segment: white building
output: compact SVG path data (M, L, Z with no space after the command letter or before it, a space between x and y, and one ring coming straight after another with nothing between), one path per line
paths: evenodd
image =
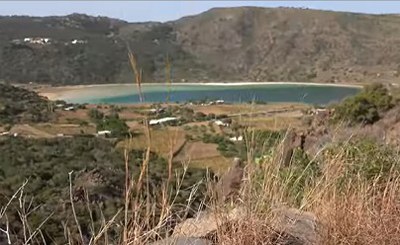
M97 132L97 136L106 136L111 135L111 131L109 130L102 130L104 131L99 131Z
M65 111L73 111L75 108L72 106L64 108Z
M226 123L220 120L216 120L215 123L216 125L220 126L229 127L229 123Z
M237 136L239 137L234 137L230 138L230 141L236 142L241 141L243 141L243 136Z
M165 111L165 109L163 108L153 108L149 110L151 113L161 113Z
M218 104L224 104L225 103L224 100L216 100L215 103Z
M2 132L1 131L0 136L5 136L11 134L8 132Z
M51 43L51 39L49 38L44 38L36 37L38 38L33 38L27 37L29 38L24 38L24 42L30 43L33 44L39 44L43 45Z
M165 117L167 118L155 119L150 120L149 125L156 125L167 122L177 121L177 118L175 117Z
M87 42L88 41L84 40L75 39L71 41L71 44L75 45L78 44L86 44Z

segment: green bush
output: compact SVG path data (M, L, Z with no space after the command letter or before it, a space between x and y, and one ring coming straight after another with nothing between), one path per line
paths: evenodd
M29 180L24 191L30 214L28 218L30 227L35 230L46 217L52 216L42 227L45 243L40 242L31 244L65 244L64 225L66 225L73 236L77 235L70 204L68 173L72 171L74 205L84 236L91 237L91 217L95 229L99 230L102 224L102 216L106 220L110 220L124 205L124 182L125 176L124 153L118 149L109 141L97 138L76 137L72 138L40 139L10 138L0 141L0 207L4 207L15 192L25 180ZM176 197L176 204L173 208L173 214L191 217L199 208L205 192L205 183L200 183L199 190L192 196L190 192L192 186L205 178L206 170L188 169L182 181L181 189L177 190L175 185L170 186L172 197ZM165 159L151 153L149 167L145 184L149 190L152 199L159 198L156 193L161 189L168 177L168 165ZM23 238L23 225L20 221L17 208L19 205L18 198L11 203L6 212L9 221L10 229L17 238ZM140 174L143 152L133 151L129 153L129 166L132 180L136 180ZM112 226L109 235L110 243L117 244L121 233L118 226ZM174 184L183 172L182 167L176 166L172 178ZM123 215L118 215L116 223L123 223ZM186 206L188 198L193 201L187 210ZM141 195L145 198L147 193L133 193L132 195ZM159 207L155 207L155 216L159 215ZM12 244L22 244L14 240ZM89 215L88 206L92 210Z
M98 120L100 120L104 118L104 113L95 108L93 108L88 111L88 115L90 118L92 120L96 122Z
M351 125L360 123L365 124L371 124L377 121L381 118L382 114L390 109L394 106L394 101L388 90L381 84L373 84L365 87L361 92L354 96L346 98L345 100L334 107L335 109L334 122L343 121Z
M377 143L371 139L358 139L348 143L343 143L336 145L334 145L327 149L326 153L326 157L340 158L345 163L346 169L346 173L344 177L347 179L352 178L361 178L368 181L380 179L387 179L392 171L400 171L398 152L389 145L382 145Z
M352 125L358 123L371 124L379 120L380 118L378 111L378 108L367 99L359 95L357 96L345 99L342 103L335 108L335 119L338 120L345 121Z
M120 137L124 136L129 132L129 128L125 122L117 116L113 115L115 116L107 116L103 119L98 121L97 124L97 128L96 126L97 131L106 130L112 131L111 132L114 137Z

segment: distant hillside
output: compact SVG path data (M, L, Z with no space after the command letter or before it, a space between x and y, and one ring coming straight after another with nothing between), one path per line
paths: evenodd
M45 98L40 96L34 92L20 88L5 84L0 83L0 124L16 123L18 122L22 123L31 122L45 122L51 119L53 115L52 110L49 106L49 101Z
M172 61L172 74L175 82L186 81L231 81L235 80L268 81L364 82L378 81L385 82L399 82L400 62L400 15L372 15L286 8L271 9L267 8L243 7L241 8L222 8L212 9L204 13L165 23L150 22L146 23L131 23L114 19L76 14L63 17L25 17L18 16L0 17L0 80L22 83L32 82L56 84L75 84L132 82L133 78L127 61L127 43L136 54L144 73L144 82L164 82L165 58L168 54ZM23 40L30 37L50 38L50 44L33 44Z

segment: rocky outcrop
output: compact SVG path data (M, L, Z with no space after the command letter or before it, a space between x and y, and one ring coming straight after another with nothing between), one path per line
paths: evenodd
M153 245L211 245L211 243L209 240L205 239L198 238L194 237L180 237L176 238L169 238L150 244Z
M216 192L218 200L224 202L229 200L234 201L239 194L240 189L242 182L244 170L242 164L243 166L243 163L241 159L237 158L235 158L232 165L229 170L225 173L224 173L216 186Z
M154 245L160 245L175 244L185 245L194 244L198 245L209 244L220 244L220 235L227 236L235 236L236 234L246 233L246 225L239 225L248 223L251 216L244 208L235 208L228 212L223 213L213 212L207 212L195 218L185 220L185 221L175 227L173 234L170 238L154 243ZM247 235L265 239L261 244L283 245L315 245L320 244L318 233L317 219L314 214L290 208L282 207L271 209L271 218L267 221L261 221L263 222L256 231L259 234L247 234Z
M283 234L285 234L288 239L290 238L293 243L282 243L285 244L294 244L311 245L320 244L319 242L317 230L317 219L315 215L311 213L307 212L302 212L297 209L282 207L271 210L274 216L272 224L273 229Z

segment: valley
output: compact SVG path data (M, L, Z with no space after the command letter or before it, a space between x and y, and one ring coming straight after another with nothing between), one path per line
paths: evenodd
M10 15L0 17L0 245L23 244L114 245L173 245L266 244L275 245L400 244L400 230L394 224L400 223L400 153L400 16L396 14L364 14L295 8L232 7L211 9L202 13L170 21L133 23L120 19L80 14L41 17Z

